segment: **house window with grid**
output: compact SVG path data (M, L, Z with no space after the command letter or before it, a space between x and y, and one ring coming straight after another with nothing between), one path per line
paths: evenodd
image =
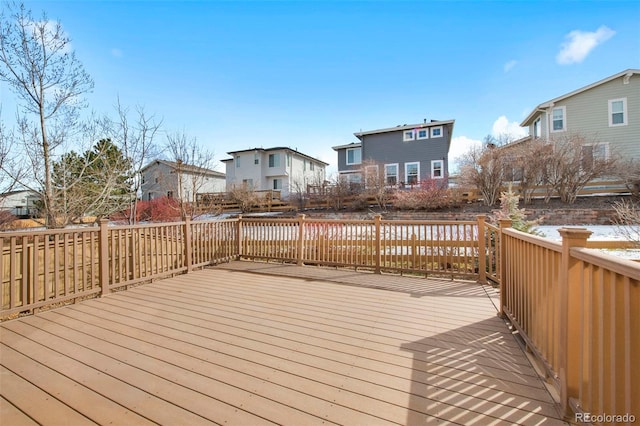
M412 128L411 130L405 130L403 133L403 141L411 141L415 140L415 132Z
M282 188L282 179L273 179L273 189L276 190L281 190Z
M439 127L435 127L431 128L431 137L434 138L441 137L442 135L442 126L437 126Z
M346 164L348 165L352 165L361 164L361 148L351 148L346 150Z
M414 162L412 163L405 163L405 176L407 185L417 185L419 182L419 162Z
M627 125L627 102L626 98L619 99L609 100L608 104L609 116L609 125L610 127Z
M566 130L566 107L559 107L552 110L552 131L557 132Z
M236 156L235 159L236 168L240 168L240 156Z
M418 140L427 139L429 138L429 129L425 128L423 128L417 130L417 138Z
M608 144L604 143L599 144L593 144L583 145L581 148L581 157L582 163L581 165L584 170L590 170L599 163L601 164L608 159Z
M269 166L270 168L279 167L280 165L280 155L278 154L269 154Z
M260 154L256 153L254 155L254 164L257 165L259 164L259 155Z
M444 173L443 170L443 161L441 160L432 160L431 163L431 177L434 179L439 179L443 178Z
M385 167L385 181L387 186L396 186L398 181L398 164L386 164Z

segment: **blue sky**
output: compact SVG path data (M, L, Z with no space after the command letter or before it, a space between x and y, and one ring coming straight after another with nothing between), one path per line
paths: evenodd
M520 136L518 124L538 104L629 68L640 68L640 2L630 1L451 1L349 1L53 1L25 2L38 18L44 9L50 19L60 20L78 56L95 81L95 90L87 97L93 111L112 114L117 97L126 106L140 105L162 119L166 132L184 131L213 152L217 160L228 158L227 151L257 147L288 146L332 164L328 171L336 172L336 154L330 147L357 141L352 133L435 119L456 119L450 157L454 157L489 134L510 133ZM12 94L2 87L2 104L10 106Z

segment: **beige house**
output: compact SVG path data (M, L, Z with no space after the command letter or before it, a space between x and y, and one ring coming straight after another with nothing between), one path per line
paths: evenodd
M227 190L240 185L245 185L257 191L266 190L276 190L280 192L282 198L287 198L290 194L306 190L307 184L316 184L324 182L326 175L326 169L327 163L292 149L284 147L276 147L272 148L257 148L228 152L231 158L222 161L226 167L226 182Z
M164 197L180 199L187 202L195 202L197 193L225 192L225 175L221 172L177 162L162 160L157 159L151 162L142 169L142 182L141 186L142 200L151 200L157 198Z
M632 158L640 159L640 69L629 69L540 104L526 118L520 125L529 129L529 137L551 140L572 133L578 133L592 140L598 140L598 152L592 153L607 158L613 156L627 159Z

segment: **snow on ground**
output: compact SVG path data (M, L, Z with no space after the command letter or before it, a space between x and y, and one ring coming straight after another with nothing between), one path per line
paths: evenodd
M599 241L626 241L627 239L621 234L619 226L611 225L580 225L578 226L565 226L569 228L585 228L593 232L592 233L588 240ZM546 238L556 241L561 241L561 237L557 231L564 226L548 226L537 226L536 229ZM628 259L640 259L640 249L628 249L626 250L599 250L605 253L610 254L618 257L622 257ZM640 240L640 236L639 234L636 240Z

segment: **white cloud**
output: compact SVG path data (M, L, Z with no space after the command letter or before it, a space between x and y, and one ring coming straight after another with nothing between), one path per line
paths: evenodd
M451 145L449 150L448 157L449 169L450 173L456 173L458 170L458 164L459 160L463 157L465 153L469 152L473 148L477 148L482 146L482 141L469 138L465 136L460 136L452 138Z
M504 64L504 72L506 73L510 71L517 65L518 61L514 60L511 60Z
M509 122L506 116L502 115L493 123L492 130L492 136L498 139L506 139L512 141L523 137L527 135L528 133L526 129L520 126L519 122Z
M611 38L616 32L605 26L601 26L594 32L585 32L578 30L571 31L565 38L565 42L562 44L561 49L556 58L557 64L565 65L582 62L594 48Z
M123 51L117 48L112 48L111 51L111 55L117 58L121 58L123 55Z

